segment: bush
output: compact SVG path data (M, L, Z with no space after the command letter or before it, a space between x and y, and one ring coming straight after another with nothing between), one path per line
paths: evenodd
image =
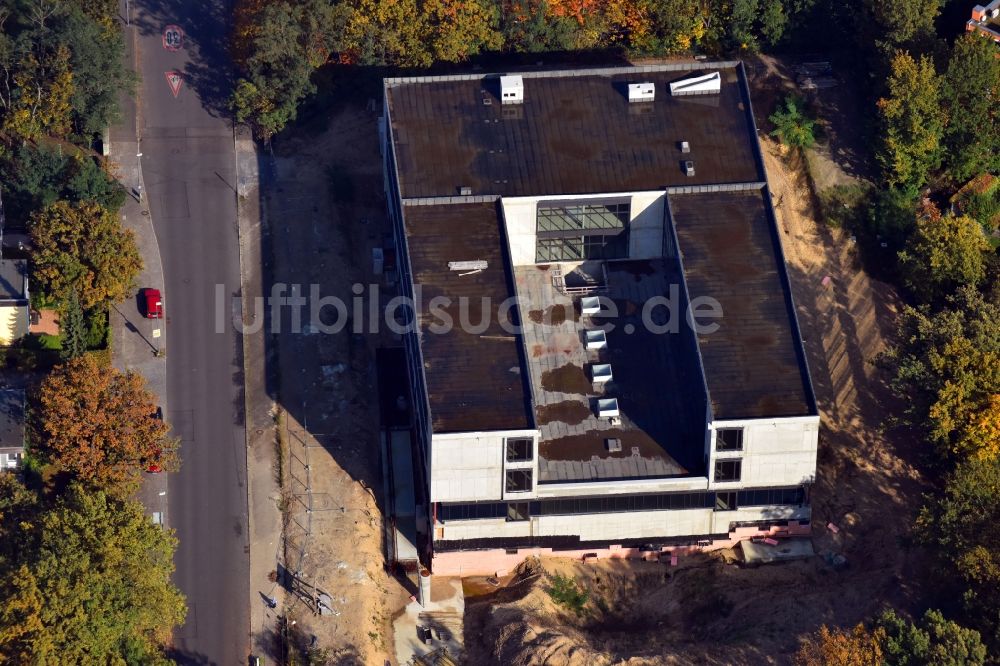
M575 580L566 576L559 574L552 575L552 584L546 590L550 597L558 604L572 611L578 615L583 614L585 606L588 600L589 596L588 592L581 590Z
M88 350L102 350L108 348L109 330L109 320L108 311L103 308L94 308L85 312L86 340L86 346Z
M811 147L815 142L815 136L814 132L816 121L806 115L804 101L798 96L791 95L785 98L784 102L769 118L776 128L770 134L778 137L782 143L791 147L801 149Z

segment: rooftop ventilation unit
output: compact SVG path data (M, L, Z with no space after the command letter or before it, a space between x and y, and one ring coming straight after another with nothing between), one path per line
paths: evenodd
M519 75L504 75L500 77L501 99L501 104L523 104L524 96L523 78Z
M681 152L685 154L690 153L690 145L688 141L681 141L680 144L680 148Z
M472 194L472 188L468 186L463 186L459 188L459 192L461 196L471 196Z
M581 314L586 315L591 315L598 314L601 310L601 306L600 297L594 296L587 296L580 299Z
M721 92L721 74L717 71L711 73L688 78L670 83L670 91L673 96L718 94Z
M621 440L617 438L610 438L606 440L607 451L612 452L620 452L622 449Z
M610 364L591 364L591 370L592 382L595 384L602 384L610 381L613 379L612 368Z
M448 266L449 270L459 272L460 276L475 274L484 271L488 266L488 262L484 260L475 260L471 261L454 261L448 262Z
M651 83L646 83L628 84L628 99L630 103L641 102L650 102L654 101L655 95L655 84Z
M690 160L683 161L683 167L684 171L687 176L691 177L695 176L695 167L694 162Z
M591 331L586 331L585 336L586 348L595 350L607 348L607 338L604 330L595 330Z
M617 398L609 398L605 399L599 399L597 402L597 415L601 418L610 418L619 417L620 415L619 407Z

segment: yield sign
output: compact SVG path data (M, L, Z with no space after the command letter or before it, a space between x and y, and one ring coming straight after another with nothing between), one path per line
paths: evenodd
M176 71L167 71L165 74L166 79L173 95L176 99L178 95L183 81L182 74Z

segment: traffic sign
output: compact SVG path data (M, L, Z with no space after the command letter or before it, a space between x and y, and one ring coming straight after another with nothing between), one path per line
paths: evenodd
M178 51L183 46L184 32L178 25L170 24L165 27L163 31L162 43L164 48L169 51Z
M176 71L165 71L165 76L172 93L175 98L178 96L183 81L183 77L181 73Z

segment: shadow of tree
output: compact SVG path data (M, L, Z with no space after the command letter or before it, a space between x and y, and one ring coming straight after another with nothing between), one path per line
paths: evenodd
M143 36L159 35L167 25L176 24L184 31L184 49L189 59L183 70L185 84L194 90L204 107L216 118L230 118L230 98L235 79L234 70L228 50L232 11L231 2L216 0L212 2L199 3L195 9L183 0L144 0L140 7L134 10L133 24Z

